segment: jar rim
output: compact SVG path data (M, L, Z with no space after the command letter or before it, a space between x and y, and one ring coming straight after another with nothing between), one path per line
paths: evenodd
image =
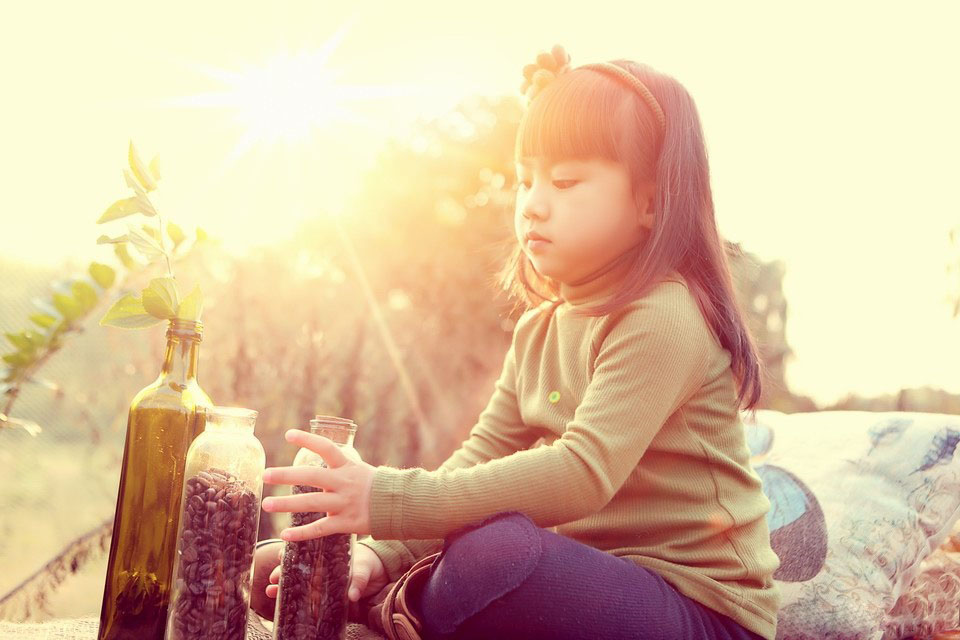
M351 419L338 416L317 414L314 418L310 420L310 424L311 428L316 428L322 426L337 427L341 427L355 433L358 425Z
M198 411L202 412L208 417L220 417L238 420L254 421L258 416L259 412L255 410L241 407L214 405L209 407L198 407Z

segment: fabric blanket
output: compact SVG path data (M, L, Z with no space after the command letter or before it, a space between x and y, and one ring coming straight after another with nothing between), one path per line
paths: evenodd
M0 621L0 638L12 640L96 640L99 618L91 617L57 620L40 623L16 623ZM271 640L271 631L267 629L261 618L251 611L248 616L246 640ZM384 636L360 624L348 623L347 627L346 640L385 640Z

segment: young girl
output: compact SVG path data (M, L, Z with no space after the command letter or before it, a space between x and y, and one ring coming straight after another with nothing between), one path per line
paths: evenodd
M356 548L350 600L373 595L426 554L441 550L418 597L425 638L579 638L774 639L780 595L772 576L780 561L771 548L765 515L771 507L751 466L739 410L755 408L761 393L761 364L736 300L723 243L716 229L703 134L693 99L677 81L642 64L621 60L569 69L569 56L558 46L524 69L531 99L517 135L516 249L503 274L505 284L531 307L519 318L492 397L465 441L436 471L369 466L346 459L329 440L293 430L287 439L324 455L330 469L270 469L266 482L316 485L326 491L264 500L266 511L323 511L329 514L311 525L283 531L283 539L296 540L342 532L365 534Z

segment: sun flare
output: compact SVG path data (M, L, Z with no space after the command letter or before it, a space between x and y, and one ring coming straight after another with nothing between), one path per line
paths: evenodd
M428 85L423 86L399 84L358 84L349 82L350 70L333 67L330 58L350 26L348 22L318 48L293 52L283 51L258 64L239 69L223 69L207 65L189 64L190 68L224 85L223 89L164 100L164 106L225 110L241 131L240 137L225 164L230 165L253 149L283 145L290 148L310 146L315 132L340 130L345 125L353 125L383 137L396 133L387 116L396 99L413 97L415 102L428 99L436 89Z

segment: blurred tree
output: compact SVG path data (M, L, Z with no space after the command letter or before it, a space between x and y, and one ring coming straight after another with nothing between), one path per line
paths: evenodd
M787 413L816 410L816 405L811 399L795 395L789 390L785 376L786 363L793 353L786 339L787 305L782 286L785 266L782 261L763 262L756 255L744 250L739 243L728 243L728 256L731 270L740 305L745 314L750 332L756 341L764 367L763 386L760 407L782 411Z

